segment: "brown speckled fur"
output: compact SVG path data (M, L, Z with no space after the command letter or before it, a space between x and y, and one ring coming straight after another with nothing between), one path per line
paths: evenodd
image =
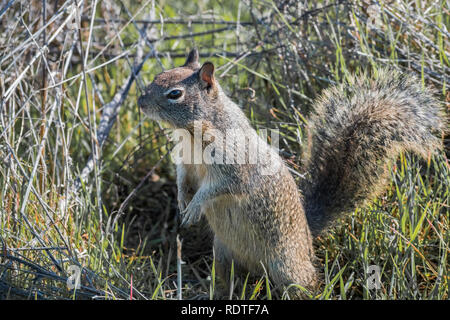
M313 266L314 254L311 239L343 212L350 211L383 188L386 176L385 163L397 156L400 151L410 150L424 155L438 146L438 139L432 135L432 131L442 129L438 104L427 91L423 91L415 78L407 78L393 71L381 71L375 80L369 80L364 76L354 79L349 83L326 90L316 104L316 113L311 120L308 159L308 177L302 187L304 197L300 196L296 183L281 159L256 133L239 107L224 94L219 84L212 76L212 83L205 82L199 75L202 70L198 62L198 52L192 50L184 66L167 71L157 76L139 99L139 106L153 119L164 121L175 128L183 128L193 133L194 121L202 120L210 128L223 132L229 129L242 129L259 148L258 154L261 161L257 164L178 164L177 169L178 198L180 209L190 223L197 221L201 215L205 216L215 235L214 248L219 276L226 281L232 259L237 269L259 274L266 270L274 283L282 287L294 283L311 288L316 283L316 272ZM169 102L163 93L174 87L183 88L184 96L180 103ZM261 167L274 163L280 166L280 172L273 175L261 175ZM302 297L298 290L294 295Z
M440 146L440 140L432 134L444 130L442 110L429 89L423 89L419 80L411 75L403 75L394 70L384 69L378 71L378 75L372 79L364 75L352 78L347 82L325 91L315 105L315 114L310 120L310 128L308 158L308 177L302 187L305 198L305 205L309 224L313 235L318 234L344 212L348 212L363 204L365 200L372 199L383 191L388 174L386 164L396 159L401 151L411 151L426 157Z

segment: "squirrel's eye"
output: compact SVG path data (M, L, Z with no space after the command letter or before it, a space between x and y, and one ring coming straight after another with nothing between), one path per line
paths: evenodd
M171 91L167 94L167 98L170 99L174 100L180 98L182 95L182 91L178 89L176 89Z

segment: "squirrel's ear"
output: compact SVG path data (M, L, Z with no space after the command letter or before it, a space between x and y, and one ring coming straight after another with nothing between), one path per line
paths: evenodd
M215 78L214 80L214 64L211 62L205 62L199 71L199 76L200 80L207 88L214 87Z
M198 61L199 59L199 54L197 49L195 48L191 50L188 56L184 65L182 66L187 67L189 67L193 69L199 68L200 66Z

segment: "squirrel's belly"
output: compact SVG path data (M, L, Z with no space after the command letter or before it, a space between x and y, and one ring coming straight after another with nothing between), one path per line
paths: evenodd
M240 260L236 262L250 270L259 270L261 267L261 262L266 262L268 258L267 246L265 244L266 237L263 236L257 224L251 222L246 211L247 205L251 198L247 195L234 196L225 195L216 198L205 205L204 212L209 224L213 230L215 235L232 253L235 258Z

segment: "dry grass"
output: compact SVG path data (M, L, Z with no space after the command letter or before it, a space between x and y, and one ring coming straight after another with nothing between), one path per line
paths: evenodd
M214 267L211 249L211 236L205 224L184 231L178 228L173 165L166 155L170 148L165 129L145 119L136 105L137 96L155 74L182 63L189 47L198 46L202 58L217 63L219 82L245 111L256 128L280 128L282 154L294 170L301 174L305 127L313 99L324 89L361 68L375 73L378 67L386 65L417 73L424 84L434 87L448 114L449 101L449 9L447 1L397 1L388 3L337 1L257 1L213 2L68 0L64 1L0 1L0 297L4 299L128 299L132 290L134 299L175 299L181 290L183 298L209 298L214 296ZM448 136L442 138L447 152L424 162L405 154L392 171L392 183L383 197L348 217L333 230L316 241L317 254L324 281L320 291L310 296L317 299L448 299L449 190L450 180L448 159L449 141ZM250 280L230 294L232 298L272 298L263 277ZM381 290L368 290L366 280L369 265L378 265L382 270ZM82 267L81 288L74 291L66 287L72 265ZM183 238L181 274L177 270L177 237Z

